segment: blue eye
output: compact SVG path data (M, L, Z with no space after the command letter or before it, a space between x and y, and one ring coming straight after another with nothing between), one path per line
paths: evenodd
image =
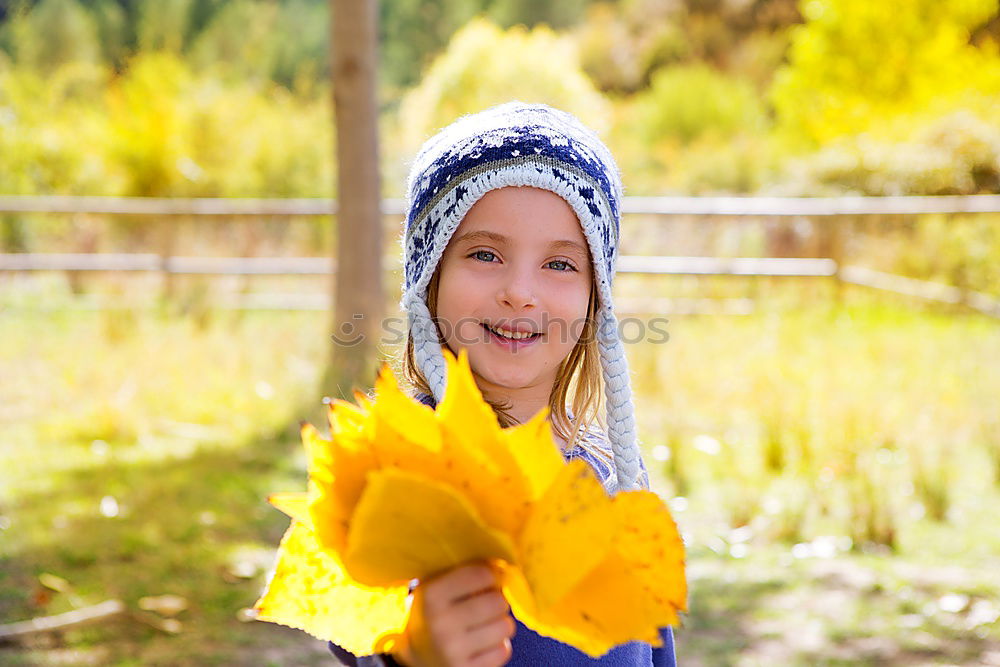
M492 252L484 250L478 250L473 253L470 256L485 262L492 262L497 256Z
M548 263L549 266L559 271L575 271L576 269L568 262L564 260L554 260ZM558 267L552 265L559 265L563 268Z

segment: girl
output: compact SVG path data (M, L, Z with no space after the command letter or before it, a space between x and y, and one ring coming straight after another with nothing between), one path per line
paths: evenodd
M443 345L455 353L465 348L478 386L504 426L524 422L548 405L554 435L566 458L586 459L610 493L649 486L637 445L627 365L612 306L611 285L617 251L622 190L616 164L605 145L573 116L546 106L513 102L459 119L425 143L411 170L404 244L404 291L401 304L410 318L404 372L423 402L435 407L445 392ZM672 634L664 628L662 648L632 641L594 660L570 646L538 635L514 619L487 564L467 564L415 585L406 635L392 654L357 657L332 644L330 649L347 665L471 666L526 665L674 665ZM602 384L606 398L607 436L595 422Z

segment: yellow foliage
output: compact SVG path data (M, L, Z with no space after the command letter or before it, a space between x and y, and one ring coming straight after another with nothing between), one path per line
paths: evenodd
M146 53L132 59L127 73L108 92L109 149L130 179L124 194L147 196L244 196L266 194L273 196L310 195L327 192L332 170L329 152L331 125L325 103L301 101L278 87L260 90L249 84L224 85L208 76L196 76L180 59L168 53Z
M256 604L257 618L299 628L321 639L331 639L344 648L357 654L371 654L404 629L407 616L406 601L409 589L406 585L384 588L371 588L358 584L347 572L335 554L320 547L313 532L305 522L293 521L280 544L274 572L265 594Z
M514 548L508 535L486 524L470 501L448 484L435 481L420 475L390 468L373 471L369 474L365 492L352 516L344 562L347 569L363 584L389 586L410 580L415 572L424 576L445 571L457 563L497 558L509 561L514 560Z
M270 84L224 81L209 73L192 70L182 59L171 53L141 53L129 60L127 70L117 75L107 68L78 62L64 64L43 75L25 66L0 66L0 191L22 194L45 193L103 195L170 196L328 196L333 180L332 129L327 96L302 97Z
M836 137L871 130L873 123L932 111L936 116L961 108L980 95L989 97L994 107L1000 95L1000 61L995 44L988 41L979 47L970 44L970 30L998 13L996 0L889 0L877 3L864 0L808 0L801 4L807 23L794 29L788 64L777 72L771 92L776 111L786 130L821 145Z
M589 126L600 132L609 129L611 105L596 89L582 69L577 48L571 37L558 35L545 25L528 30L519 25L505 31L482 17L469 22L455 34L444 53L431 65L418 86L408 93L401 106L403 142L409 150L415 150L427 136L462 115L515 99L527 102L545 103L574 113Z
M45 75L24 67L7 67L0 61L0 192L17 194L113 194L117 186L116 175L105 152L107 122L100 110L101 92L112 74L106 68L84 63L71 63Z
M579 459L565 464L553 439L544 410L527 423L504 431L477 389L464 351L458 359L446 354L449 389L437 412L407 397L385 367L376 382L376 401L360 398L358 406L335 400L330 407L331 440L325 439L308 423L301 430L309 461L309 493L271 495L270 502L294 519L279 549L277 565L267 591L257 604L259 618L300 628L362 656L386 650L405 626L406 614L401 605L410 581L422 579L472 561L494 561L502 574L502 587L515 615L528 626L597 657L619 643L638 639L659 645L659 628L677 622L677 611L685 609L686 591L682 544L666 505L649 491L625 492L610 498L587 464Z
M614 518L610 502L606 502L604 489L584 461L576 459L563 468L547 492L536 505L521 535L519 557L525 577L532 589L534 600L542 609L559 601L594 567L602 561L612 546Z

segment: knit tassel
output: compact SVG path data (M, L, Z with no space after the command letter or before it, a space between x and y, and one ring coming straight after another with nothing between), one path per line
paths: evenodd
M446 365L439 339L439 334L425 301L411 292L403 303L409 315L410 334L413 342L415 363L427 382L436 402L439 404L443 401L446 387Z
M640 454L637 441L628 366L623 343L617 333L617 319L610 309L602 308L597 338L604 375L607 416L608 437L611 444L620 490L634 490L640 488Z

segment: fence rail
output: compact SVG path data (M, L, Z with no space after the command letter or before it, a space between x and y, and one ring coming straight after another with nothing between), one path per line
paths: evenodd
M0 271L70 271L93 272L153 272L196 275L326 275L335 271L335 262L332 258L318 257L231 257L169 256L147 253L120 254L116 253L12 253L0 255Z
M178 274L225 275L327 275L337 271L334 259L321 257L236 257L164 256L149 253L137 254L93 253L0 253L0 271L85 271L108 272L158 272ZM825 258L731 258L664 256L619 256L617 273L688 275L780 276L834 276L838 270L835 261ZM401 269L398 259L383 262L387 269Z
M834 260L826 258L739 258L640 256L620 256L617 273L672 275L698 275L760 277L772 276L835 277L842 282L946 304L963 304L992 317L1000 318L1000 300L988 294L877 271L863 267L846 265L839 267ZM0 271L151 272L184 275L330 275L337 271L333 259L318 257L164 257L154 254L17 253L0 255ZM397 260L385 263L387 270L401 269ZM745 311L745 303L738 304L741 312Z
M904 215L982 213L1000 213L1000 195L955 195L951 196L817 197L759 197L755 196L713 197L624 197L621 212L628 214L662 215L772 216L831 217L853 215ZM113 215L258 217L265 216L327 216L337 214L337 201L325 198L298 198L276 199L252 198L167 198L37 195L0 195L0 213L40 213ZM382 200L382 213L389 215L404 215L406 210L405 199L387 198Z
M1000 213L1000 194L949 196L827 197L625 197L621 205L624 214L671 216L775 217L836 218L845 216ZM621 256L617 271L636 274L833 277L840 283L854 284L945 304L961 304L1000 319L1000 301L991 295L844 264L843 258L752 258ZM157 272L167 276L179 274L220 275L328 275L337 271L333 259L322 257L183 257L163 252L131 254L103 253L22 253L0 254L0 271L135 272ZM36 196L0 195L0 213L27 213L210 217L329 216L337 214L336 200L320 198L275 199L198 198L190 199L82 196ZM381 203L385 215L405 215L406 201L398 198L386 198ZM400 269L395 259L386 263L387 269ZM740 302L737 309L742 312L746 305ZM838 255L841 242L833 245Z

